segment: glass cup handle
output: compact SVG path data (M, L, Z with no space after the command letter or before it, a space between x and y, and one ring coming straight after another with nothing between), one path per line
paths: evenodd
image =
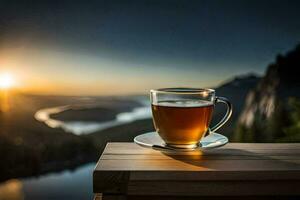
M210 132L214 132L220 128L228 121L232 114L232 105L227 98L223 97L216 97L215 99L215 103L222 103L226 104L227 108L226 114L225 115L220 122L218 122L215 126L210 129Z

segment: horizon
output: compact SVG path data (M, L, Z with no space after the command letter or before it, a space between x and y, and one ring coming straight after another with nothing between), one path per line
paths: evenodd
M46 96L53 97L84 97L82 98L88 97L86 98L93 97L120 97L140 96L145 96L149 95L151 89L160 89L158 88L152 88L147 91L148 92L143 92L137 93L139 92L134 93L116 94L117 93L107 95L107 94L102 95L100 94L90 94L85 95L79 94L61 94L49 93L37 92L37 93L25 91L21 89L14 87L7 89L0 89L0 92L6 91L8 90L9 92L16 93L33 96L43 96L48 97ZM264 74L261 74L250 72L249 73L234 75L231 77L222 81L218 84L214 86L204 87L201 88L214 89L216 89L233 81L237 78L247 78L251 76L255 76L259 78L263 78ZM183 86L179 87L174 87L177 88L198 88L196 87L190 87Z
M126 3L116 0L110 2L100 1L91 1L88 5L82 1L77 1L73 3L66 1L57 2L47 1L28 4L16 1L5 1L0 9L0 27L0 74L9 73L14 77L14 87L25 93L48 95L79 96L120 96L136 94L146 94L151 88L174 87L214 87L236 76L251 73L263 75L268 65L273 62L278 54L283 54L292 49L299 42L300 28L299 20L300 15L297 11L300 5L298 1L290 1L287 5L280 1L264 2L258 1L225 2L215 1L130 1Z

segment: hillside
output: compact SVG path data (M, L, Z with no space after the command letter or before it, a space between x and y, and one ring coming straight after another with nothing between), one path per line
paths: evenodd
M27 95L11 91L9 94L9 98L6 103L10 104L8 109L0 111L0 157L1 161L0 170L0 181L5 179L26 176L38 175L50 171L62 170L68 168L73 168L83 163L91 161L95 159L96 155L93 143L86 138L67 133L60 129L52 129L34 119L34 113L41 108L61 105L78 102L82 100L71 97L52 97ZM0 102L1 108L6 101L1 97Z
M259 82L256 87L247 94L246 103L239 118L237 130L234 137L235 141L250 142L271 142L290 141L295 142L300 141L300 129L297 129L300 119L297 118L299 106L300 88L300 82L298 78L298 69L300 65L300 44L295 49L289 52L285 55L278 55L274 63L270 64L267 69L265 76ZM293 132L289 131L292 126L296 126Z
M260 79L260 77L254 74L249 73L251 74L248 74L237 76L215 88L217 96L221 96L225 97L229 99L233 105L233 113L231 119L219 130L217 131L231 138L233 132L236 125L236 123L241 112L244 106L246 97L249 91L254 88ZM226 106L217 104L216 108L214 112L214 118L212 124L215 124L220 118L224 116L225 111L225 107Z

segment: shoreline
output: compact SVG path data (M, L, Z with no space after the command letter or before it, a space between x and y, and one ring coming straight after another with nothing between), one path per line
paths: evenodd
M47 108L41 109L37 111L34 115L34 118L38 121L44 123L51 128L58 128L61 126L62 122L63 121L53 119L49 116L53 114L57 114L59 113L67 110L70 109L70 105L63 105L65 106L60 106Z
M46 108L40 109L34 114L34 118L41 123L45 123L48 127L53 128L61 128L63 131L77 135L84 135L91 134L95 132L100 131L117 126L133 122L138 120L151 118L152 114L150 108L147 101L138 99L133 100L141 106L136 106L126 111L125 109L119 110L115 110L111 109L111 111L105 110L105 114L100 110L106 108L99 106L83 106L75 105L77 106L68 105ZM94 116L95 120L89 120L85 119L81 120L69 120L65 121L57 119L59 114L64 114L66 118L72 118L77 111L80 116L80 112L85 112L85 114L89 114ZM96 116L101 114L105 116L98 117ZM56 118L51 117L56 114ZM114 115L113 119L110 118ZM101 120L98 119L101 118Z

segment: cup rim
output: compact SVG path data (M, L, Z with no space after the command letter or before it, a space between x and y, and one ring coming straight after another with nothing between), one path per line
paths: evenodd
M150 93L157 93L174 94L200 94L204 92L215 93L215 90L210 88L202 88L184 87L178 87L174 88L166 88L152 89L151 88Z

